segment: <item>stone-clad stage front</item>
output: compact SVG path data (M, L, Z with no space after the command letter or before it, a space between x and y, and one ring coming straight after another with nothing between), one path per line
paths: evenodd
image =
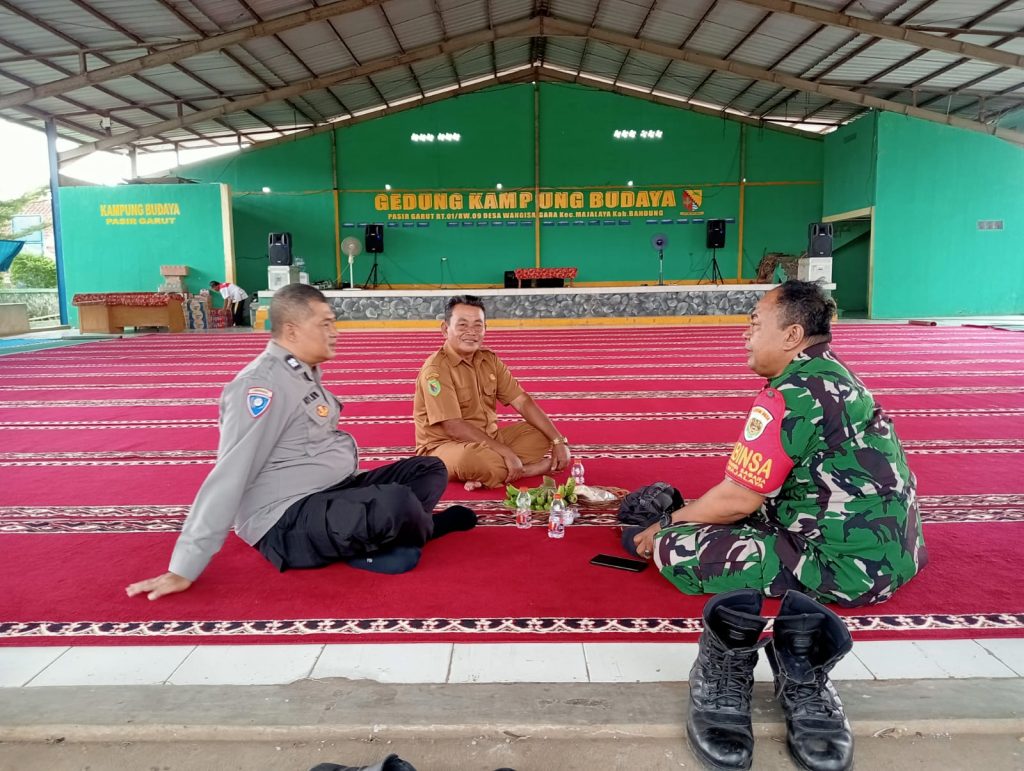
M324 292L341 322L437 321L442 318L446 299L458 294L472 294L484 300L489 320L506 322L548 320L597 319L614 320L659 319L701 321L735 321L748 315L760 297L774 286L770 284L745 284L741 285L683 285L661 286L498 289L447 288L431 290L345 290ZM273 293L260 291L260 296L269 298Z

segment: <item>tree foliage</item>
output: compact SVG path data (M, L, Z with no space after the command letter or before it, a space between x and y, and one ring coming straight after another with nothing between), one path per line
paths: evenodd
M57 286L57 275L55 261L51 258L39 255L21 253L13 261L10 271L10 277L14 285L18 288L53 288Z
M11 240L17 240L38 231L49 227L49 222L45 220L40 224L27 231L16 233L12 233L10 229L12 220L30 203L39 199L45 195L47 189L45 186L27 192L16 198L4 200L0 198L0 234L0 238Z

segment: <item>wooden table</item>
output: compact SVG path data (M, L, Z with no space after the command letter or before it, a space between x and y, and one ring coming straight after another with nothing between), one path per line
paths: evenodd
M184 328L184 317L182 309L182 299L180 295L157 293L101 293L76 295L71 303L79 309L79 331L90 333L123 333L125 327L166 327L171 332L182 332Z

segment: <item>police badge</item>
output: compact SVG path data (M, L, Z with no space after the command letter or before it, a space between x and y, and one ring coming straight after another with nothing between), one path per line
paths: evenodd
M268 389L260 387L250 387L247 393L246 404L249 414L254 418L260 417L268 408L272 398L272 391Z

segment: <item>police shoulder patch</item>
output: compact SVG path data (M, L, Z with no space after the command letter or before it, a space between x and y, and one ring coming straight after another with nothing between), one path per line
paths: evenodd
M272 399L272 390L261 387L250 387L247 392L246 401L246 407L251 417L258 418L268 409Z

